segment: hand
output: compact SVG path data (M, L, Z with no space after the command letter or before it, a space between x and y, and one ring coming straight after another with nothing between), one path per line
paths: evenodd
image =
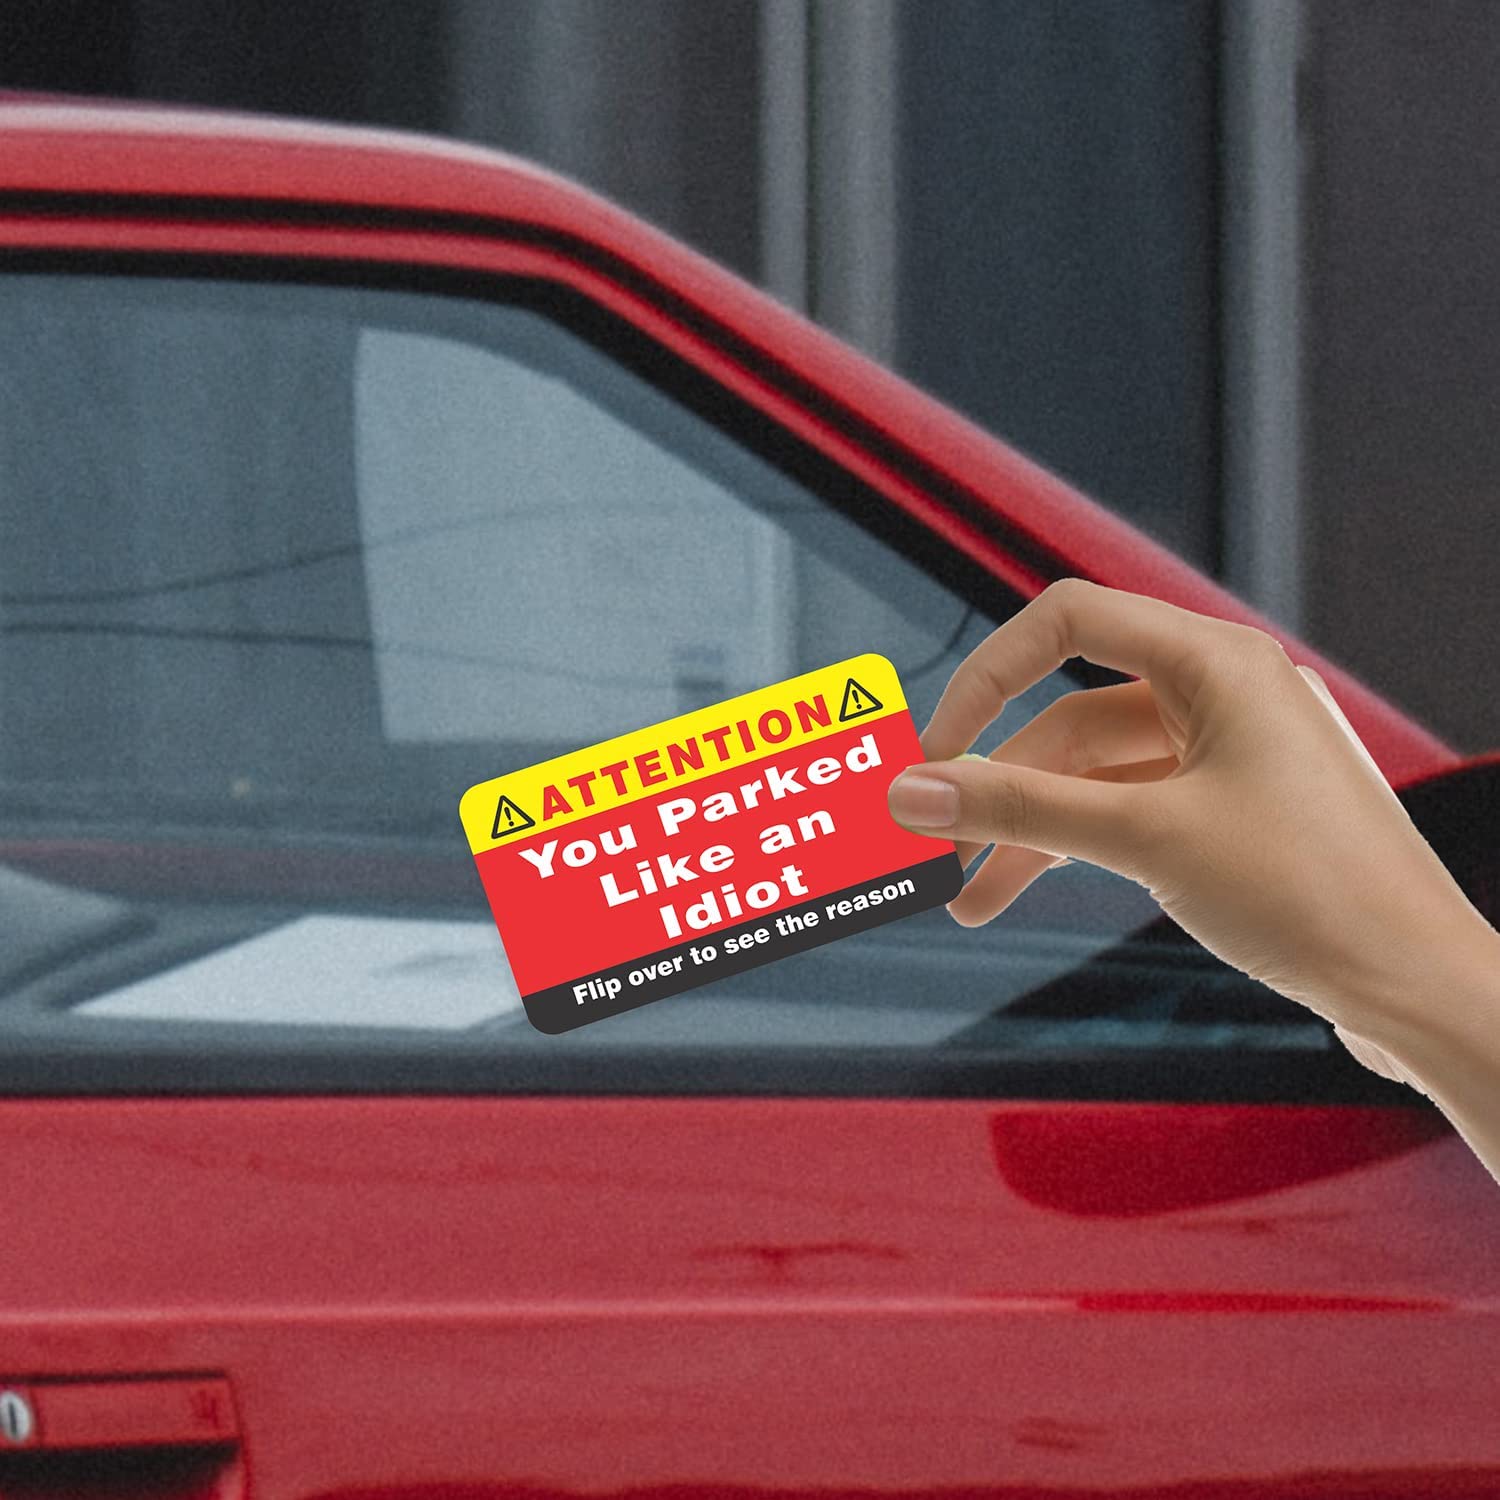
M929 761L898 776L889 792L892 816L913 830L957 840L966 865L988 844L996 845L949 909L964 926L986 923L1063 857L1086 859L1145 885L1172 919L1222 959L1328 1018L1361 1063L1413 1084L1417 1077L1400 1057L1415 1014L1457 962L1496 965L1496 938L1421 837L1316 673L1296 666L1268 634L1074 579L1053 585L983 642L955 672L921 740ZM983 761L956 760L1006 703L1072 656L1138 677L1128 684L1069 694L1042 712Z

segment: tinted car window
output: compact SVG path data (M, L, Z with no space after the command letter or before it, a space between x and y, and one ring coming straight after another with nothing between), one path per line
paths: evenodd
M1322 1049L1325 1033L1175 942L1128 940L1156 914L1145 891L1083 864L1054 873L1023 897L1003 924L964 934L940 910L555 1038L532 1032L521 1011L456 820L457 797L472 782L858 652L881 651L898 666L920 724L957 662L1018 602L993 585L961 594L875 529L882 505L846 475L809 475L765 447L763 426L720 401L712 420L674 388L668 361L527 303L370 288L81 275L14 275L0 280L0 903L10 961L0 960L0 1002L39 1079L59 1056L261 1054L267 1080L297 1086L286 1060L377 1044L386 1056L517 1058L518 1077L579 1053L628 1057L710 1048L717 1054L885 1049L893 1055L1201 1047ZM1009 707L991 742L1072 684L1060 675Z

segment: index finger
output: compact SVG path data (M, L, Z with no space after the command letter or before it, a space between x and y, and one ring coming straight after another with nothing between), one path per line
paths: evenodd
M1162 601L1071 578L1054 583L993 632L956 669L920 739L929 760L947 759L966 751L1006 704L1072 657L1081 656L1098 665L1147 679L1174 711L1184 709L1195 685L1188 671L1195 637L1210 621Z

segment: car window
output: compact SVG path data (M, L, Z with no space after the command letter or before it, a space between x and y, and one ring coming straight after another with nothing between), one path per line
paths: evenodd
M934 911L555 1038L534 1033L523 1016L455 816L458 796L472 782L862 651L889 656L922 723L956 663L1021 601L893 525L888 506L623 330L516 287L492 300L415 290L193 278L23 274L0 278L0 902L10 962L0 957L0 1015L29 1049L31 1080L83 1053L105 1078L110 1055L258 1055L266 1082L296 1088L296 1060L379 1047L384 1057L502 1059L523 1081L577 1055L618 1057L623 1088L639 1058L713 1051L732 1090L734 1057L777 1052L833 1061L841 1050L929 1060L953 1053L1079 1055L1169 1047L1322 1050L1326 1034L1172 937L1137 939L1156 914L1145 891L1082 863L1048 875L1000 923L970 934ZM1061 673L1007 708L990 744L1073 683Z

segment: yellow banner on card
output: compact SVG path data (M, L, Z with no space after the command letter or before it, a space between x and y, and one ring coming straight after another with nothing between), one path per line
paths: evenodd
M634 801L836 734L856 724L907 709L896 671L885 656L866 654L473 786L461 797L460 814L472 852L478 854L514 839L623 807Z

